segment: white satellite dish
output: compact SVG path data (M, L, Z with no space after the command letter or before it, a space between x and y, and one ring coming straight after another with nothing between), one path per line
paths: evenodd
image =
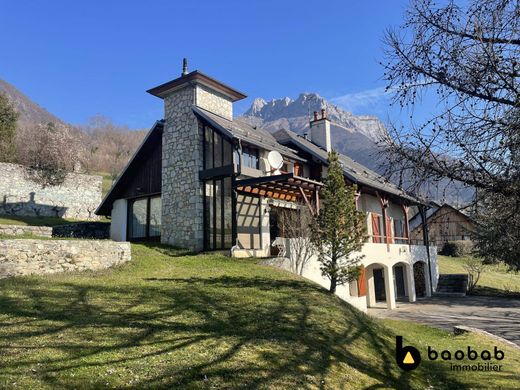
M283 167L283 158L282 156L279 152L275 151L270 151L268 154L267 159L271 167L271 169L276 171Z

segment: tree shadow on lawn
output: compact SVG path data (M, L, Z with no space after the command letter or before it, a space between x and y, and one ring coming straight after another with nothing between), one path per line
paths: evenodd
M358 378L353 369L380 381L370 389L391 387L406 389L429 369L437 381L446 383L445 373L437 366L406 373L397 368L394 358L394 339L388 336L389 330L335 297L324 297L327 293L316 285L297 280L275 280L258 277L223 276L210 278L162 279L145 278L135 285L112 285L88 283L88 279L78 283L40 280L33 278L0 282L0 350L4 358L3 371L13 378L30 374L49 386L86 387L86 378L94 378L111 369L134 373L126 378L94 379L93 387L109 383L114 386L188 387L223 386L255 388L274 386L297 388L329 388L332 374L352 371L344 378ZM80 372L74 380L69 374L76 370ZM358 384L345 382L343 386L354 386ZM453 383L454 388L463 388L461 384Z

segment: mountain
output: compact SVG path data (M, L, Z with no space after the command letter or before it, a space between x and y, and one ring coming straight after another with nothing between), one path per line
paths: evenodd
M237 118L254 126L261 127L273 133L283 128L291 130L299 134L303 134L309 131L309 121L315 111L326 110L327 116L331 121L331 140L333 148L380 174L384 174L384 147L377 142L383 137L389 135L384 125L378 118L371 116L358 116L346 111L327 101L317 93L301 93L295 101L287 97L273 100L268 102L261 98L255 99L250 107L242 116ZM422 195L434 200L456 204L466 204L473 197L473 190L464 186L460 183L452 183L445 179L437 183L425 182L422 191ZM411 181L404 176L402 186L407 189Z
M0 92L7 96L11 103L19 114L20 115L18 121L19 124L37 124L41 123L45 124L50 122L59 123L64 123L58 118L34 102L12 85L1 79L0 80Z
M340 152L347 155L355 160L372 169L379 170L378 157L382 149L377 143L387 132L383 124L378 118L371 116L358 116L344 110L329 102L319 95L314 93L301 93L295 101L287 97L266 102L263 98L256 98L251 106L239 119L252 125L261 127L271 132L275 132L281 128L285 128L300 134L308 132L310 119L314 111L326 110L327 116L331 121L331 139L334 148Z

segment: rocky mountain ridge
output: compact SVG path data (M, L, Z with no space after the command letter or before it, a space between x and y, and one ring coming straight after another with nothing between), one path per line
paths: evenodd
M238 119L243 120L252 125L261 127L273 133L283 128L302 134L308 132L310 119L315 111L325 109L331 122L331 139L334 148L340 152L347 155L371 169L379 171L379 158L382 148L378 143L387 133L385 126L378 118L371 116L357 116L329 102L319 94L313 93L302 93L294 100L288 97L266 101L261 98L255 99L250 108Z

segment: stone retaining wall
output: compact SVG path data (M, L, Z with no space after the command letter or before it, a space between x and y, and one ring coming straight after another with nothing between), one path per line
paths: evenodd
M116 242L105 240L48 240L26 239L0 240L0 278L34 274L38 275L69 271L100 270L131 261L131 248L129 242Z
M52 229L52 235L55 237L86 238L89 239L108 239L110 236L110 222L80 222L78 223L72 223L64 225L54 226Z
M13 225L0 225L0 235L19 236L28 235L32 235L42 237L52 237L53 230L51 227L43 226L35 226Z
M98 220L94 212L101 201L101 193L102 177L75 173L68 173L63 183L59 185L43 187L29 178L26 168L20 165L7 163L0 163L0 214L26 216L49 216L83 220Z

